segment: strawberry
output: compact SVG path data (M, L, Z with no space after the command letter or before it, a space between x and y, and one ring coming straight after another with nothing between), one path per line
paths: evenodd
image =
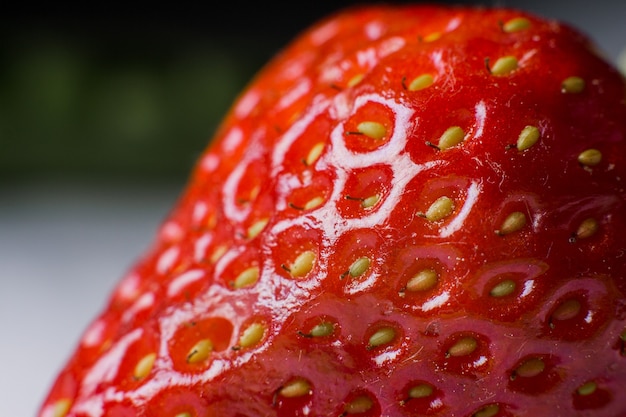
M343 10L314 25L276 56L241 95L192 172L188 186L159 231L154 244L121 281L101 315L90 325L42 407L40 416L209 416L232 417L279 416L626 416L626 194L626 85L617 71L598 54L592 42L574 28L513 9L374 5Z

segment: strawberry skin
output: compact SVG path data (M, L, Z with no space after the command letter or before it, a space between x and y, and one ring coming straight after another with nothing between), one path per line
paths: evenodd
M192 173L189 184L150 248L120 283L100 317L90 325L41 408L40 417L161 416L193 417L318 416L607 416L626 416L626 99L626 85L619 73L599 56L590 40L572 28L513 9L422 6L370 6L345 10L314 25L276 56L241 95Z

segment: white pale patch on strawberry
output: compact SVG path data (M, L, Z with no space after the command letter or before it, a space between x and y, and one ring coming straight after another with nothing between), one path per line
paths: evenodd
M206 274L204 270L200 269L194 269L187 271L173 279L168 286L167 291L167 297L173 297L180 294L185 287L205 277Z
M319 46L323 44L329 40L336 35L340 28L338 21L332 20L319 27L315 29L309 34L309 38L315 46Z
M207 203L203 201L198 201L194 206L192 212L192 221L196 224L200 222L208 212L208 205Z
M485 123L486 117L486 106L484 101L480 101L475 107L475 113L476 125L474 135L474 140L481 138L483 134L484 130Z
M252 88L246 92L244 96L237 102L234 108L234 113L239 119L243 119L249 116L251 112L257 105L261 98L261 92L257 89Z
M373 360L376 364L378 366L382 366L395 360L403 353L402 350L398 349L394 349L394 350L385 351L374 357Z
M124 311L124 313L122 316L122 322L129 322L135 316L140 312L153 306L155 300L155 296L152 292L147 292L140 296L131 307Z
M179 240L183 236L184 232L179 224L173 221L166 221L162 226L159 231L159 235L162 240L166 242L171 242Z
M472 182L469 187L467 192L467 196L463 205L457 216L454 217L450 223L440 229L440 237L448 237L450 236L462 228L472 209L477 201L482 189L482 185L478 182Z
M121 281L116 290L116 295L123 300L132 300L136 298L138 294L139 289L140 277L138 274L133 272L128 275Z
M455 30L460 26L462 21L461 17L455 17L449 21L445 29L446 32L450 32Z
M93 347L97 346L103 342L103 335L106 328L106 325L104 321L99 319L92 323L84 334L81 340L82 345L87 348Z
M366 49L358 51L356 57L358 66L365 68L372 68L376 66L381 58L383 58L399 50L405 46L406 42L404 38L398 37L392 37L381 41L378 45Z
M103 400L101 395L96 395L95 392L101 384L111 382L117 375L121 363L125 356L127 350L134 342L140 339L143 333L143 329L136 329L122 336L106 353L105 352L86 374L80 388L80 398L87 398L91 397L91 401L80 401L75 404L73 410L78 413L84 413L93 417L98 417L102 415L102 406Z
M421 310L425 312L441 307L450 299L450 292L446 291L428 300L421 305Z
M244 138L243 132L240 127L236 127L231 128L221 142L222 150L227 153L231 153L239 147Z
M370 40L376 40L380 38L383 34L386 28L386 25L379 21L374 21L367 23L364 27L364 32Z
M172 268L172 267L178 259L180 254L180 248L176 246L172 246L163 252L158 259L156 264L156 268L157 272L161 274L165 274L168 270Z
M308 78L303 78L284 95L281 98L278 102L276 106L278 110L286 109L294 103L300 98L305 95L311 90L312 84L311 80Z
M216 154L209 152L202 158L200 162L200 166L203 171L208 172L212 172L216 170L219 165L219 158Z
M197 263L205 259L210 258L207 252L208 246L212 243L213 239L213 235L209 233L205 233L197 239L194 243L194 259Z

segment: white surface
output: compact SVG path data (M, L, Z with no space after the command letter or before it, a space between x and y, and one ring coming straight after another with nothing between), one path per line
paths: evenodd
M102 308L114 284L147 248L158 227L180 192L176 186L151 187L109 185L98 183L38 183L11 188L0 187L0 416L34 416L61 366L65 363L86 326Z

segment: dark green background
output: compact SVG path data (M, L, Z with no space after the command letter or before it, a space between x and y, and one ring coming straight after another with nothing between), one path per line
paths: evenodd
M45 177L100 177L110 179L184 179L193 163L209 141L217 125L237 94L264 63L301 30L331 11L357 2L305 2L279 3L230 1L192 6L184 3L148 4L144 6L109 3L91 3L82 9L62 4L23 4L20 9L2 11L0 25L0 183ZM581 7L590 8L589 2L563 1L501 1L496 4L525 8L553 17L575 20L580 18L586 26L599 11L609 18L611 3L596 2L587 16ZM446 3L492 4L478 1L439 2ZM597 22L611 28L611 22Z

